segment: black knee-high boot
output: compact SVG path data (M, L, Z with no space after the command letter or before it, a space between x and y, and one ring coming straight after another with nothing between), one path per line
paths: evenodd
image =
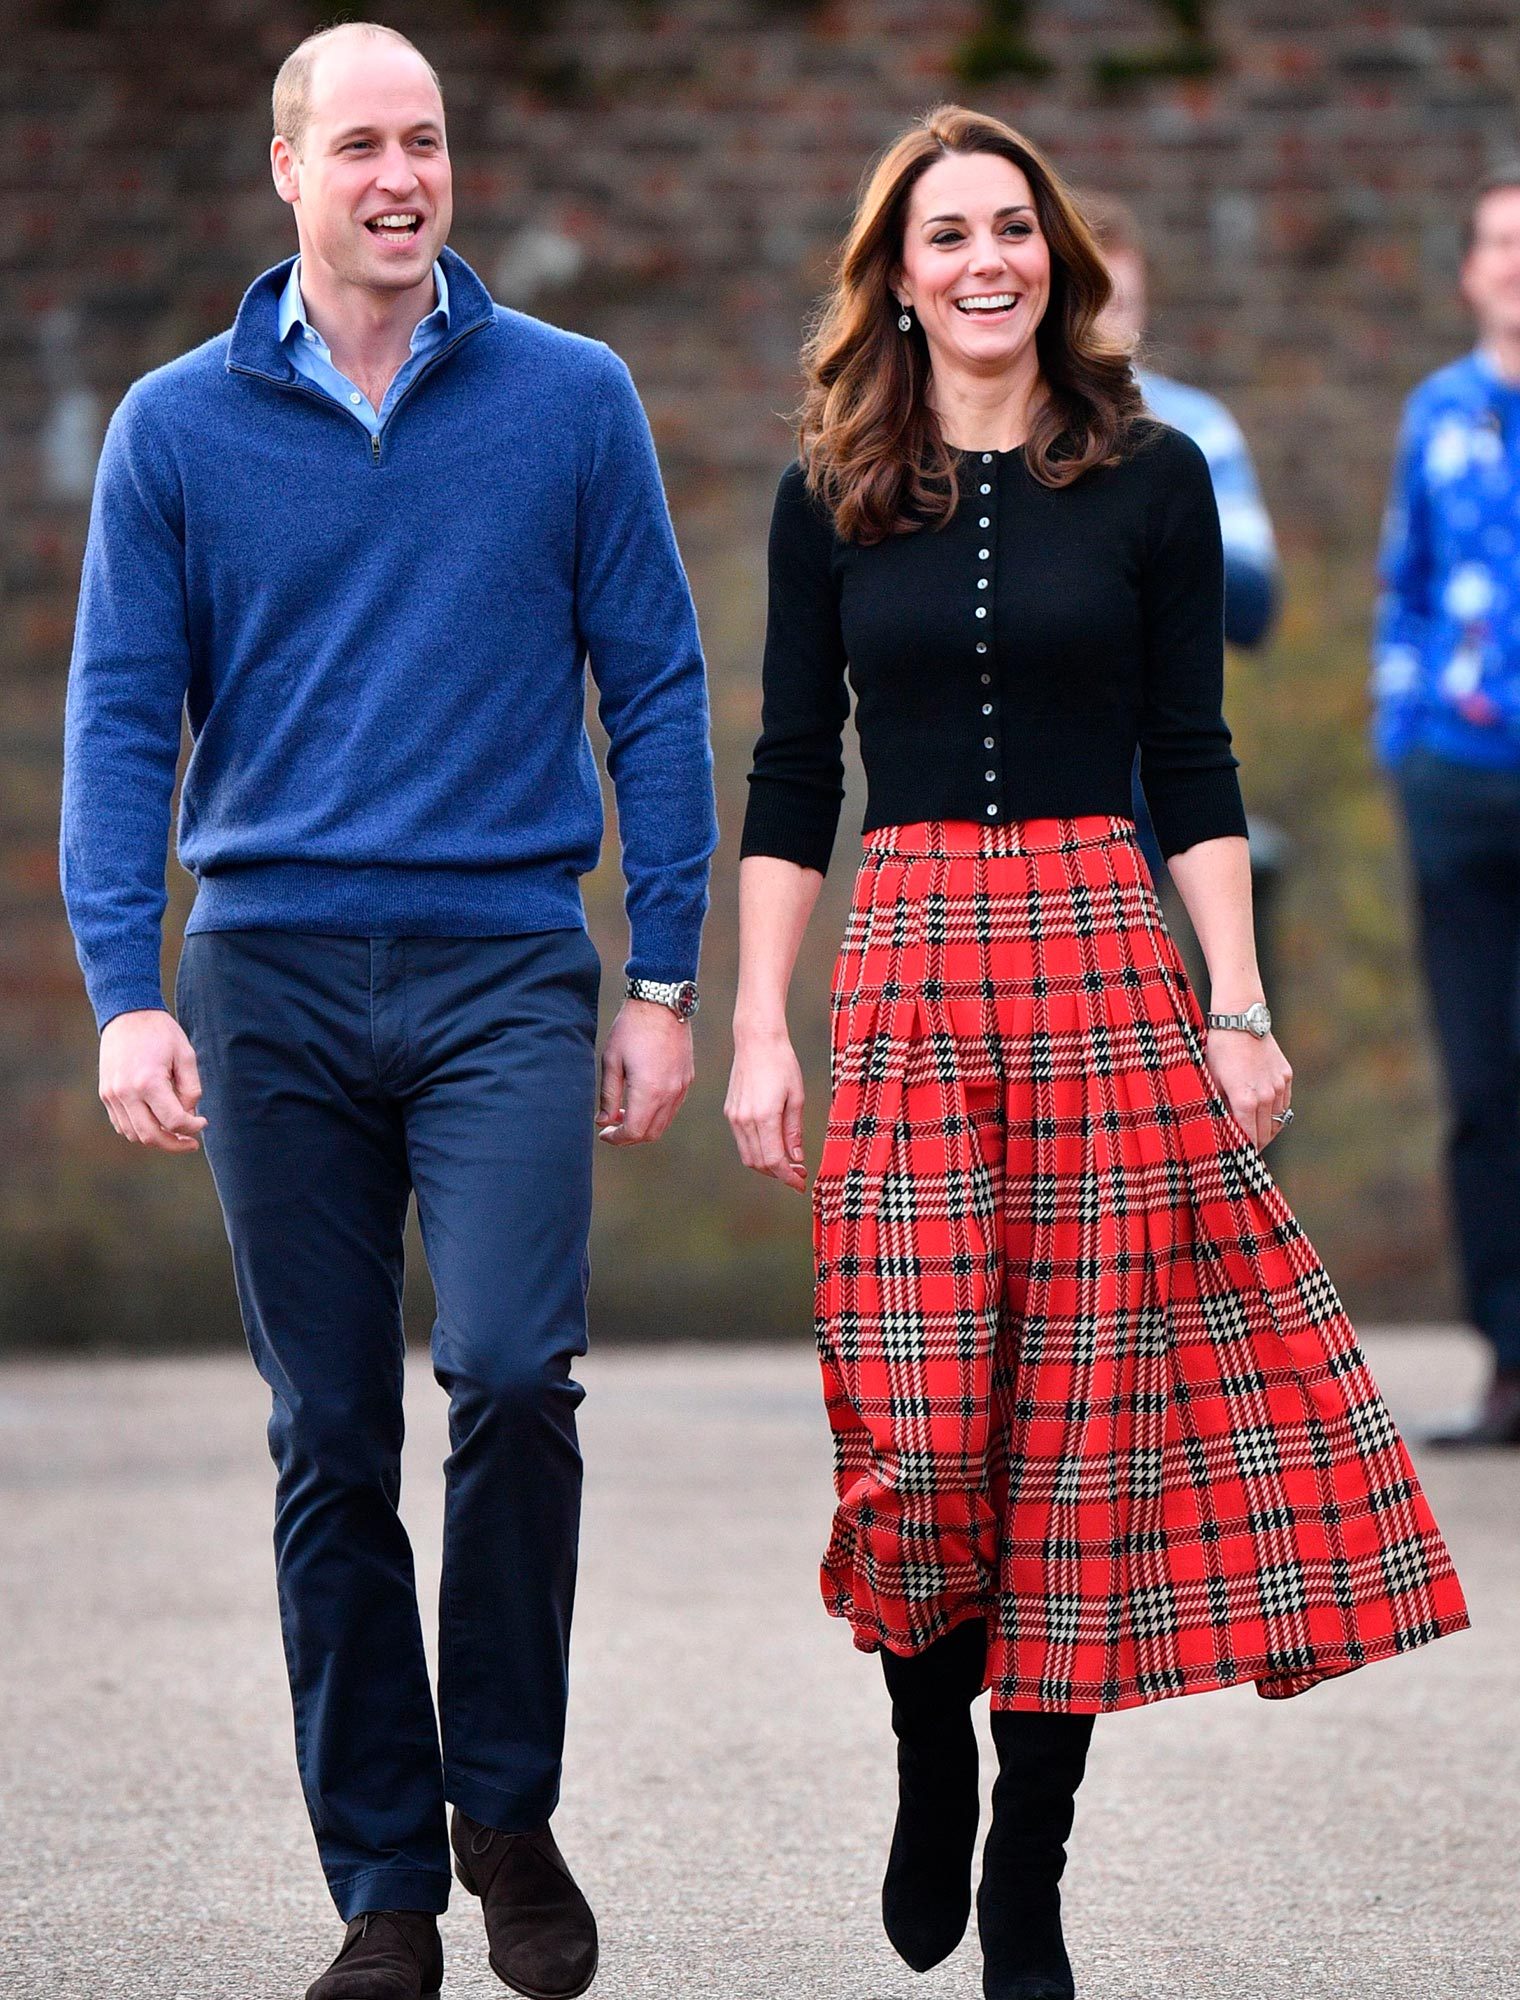
M977 1902L978 1924L984 1955L985 2000L1074 2000L1074 1981L1062 1934L1059 1884L1094 1722L1091 1715L995 1709L990 1723L1000 1762Z
M899 1807L882 1892L883 1923L896 1952L915 1970L926 1971L952 1952L965 1932L971 1908L971 1872L979 1813L977 1744L970 1710L982 1684L986 1654L986 1626L979 1620L960 1625L915 1656L904 1658L882 1651L881 1658L892 1707L899 1779Z

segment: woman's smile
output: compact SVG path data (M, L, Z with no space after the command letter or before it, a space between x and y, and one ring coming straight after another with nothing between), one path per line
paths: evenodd
M962 295L953 301L957 311L966 317L987 321L1005 322L1019 303L1020 294L1005 291Z

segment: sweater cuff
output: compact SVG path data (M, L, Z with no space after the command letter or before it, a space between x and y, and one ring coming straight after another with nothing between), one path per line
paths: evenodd
M1215 838L1247 835L1247 823L1236 770L1232 767L1192 771L1171 771L1162 776L1141 774L1162 855L1167 859L1203 841Z
M698 910L688 918L665 912L642 915L633 928L629 957L625 966L625 976L664 983L697 980L704 911Z
M87 978L87 991L96 1019L97 1029L101 1031L117 1016L126 1012L147 1010L168 1011L156 965L150 974L146 968L114 968L98 970Z
M770 855L826 875L835 841L842 799L838 796L823 796L816 792L752 776L740 848L740 860L752 855Z

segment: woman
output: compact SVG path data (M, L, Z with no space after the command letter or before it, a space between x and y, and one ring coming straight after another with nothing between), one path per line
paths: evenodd
M987 1686L999 1763L977 1907L989 2000L1072 1996L1057 1885L1095 1713L1249 1680L1274 1699L1466 1625L1454 1569L1328 1279L1259 1157L1291 1116L1291 1071L1270 1032L1253 946L1245 824L1222 703L1222 566L1216 509L1203 456L1186 437L1144 418L1128 360L1094 333L1109 281L1073 201L1035 148L999 122L951 107L931 114L887 151L862 197L830 300L807 350L799 461L782 478L772 530L764 711L742 850L740 974L728 1114L745 1164L803 1190L802 1081L784 1017L789 976L830 855L840 804L848 669L869 785L866 852L834 981L833 1099L814 1196L818 1335L837 1462L838 1509L822 1572L826 1603L884 1663L898 1745L899 1810L883 1887L885 1928L903 1958L923 1969L953 1950L967 1924L979 1794L970 1701ZM1128 815L1136 743L1160 841L1207 958L1213 1011L1205 1023L1160 918Z

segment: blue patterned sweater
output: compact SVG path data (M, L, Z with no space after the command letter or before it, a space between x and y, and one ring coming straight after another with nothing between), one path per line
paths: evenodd
M1520 386L1502 381L1486 356L1476 351L1432 374L1412 393L1405 410L1381 545L1373 679L1375 746L1384 765L1395 768L1414 748L1489 769L1520 769Z

